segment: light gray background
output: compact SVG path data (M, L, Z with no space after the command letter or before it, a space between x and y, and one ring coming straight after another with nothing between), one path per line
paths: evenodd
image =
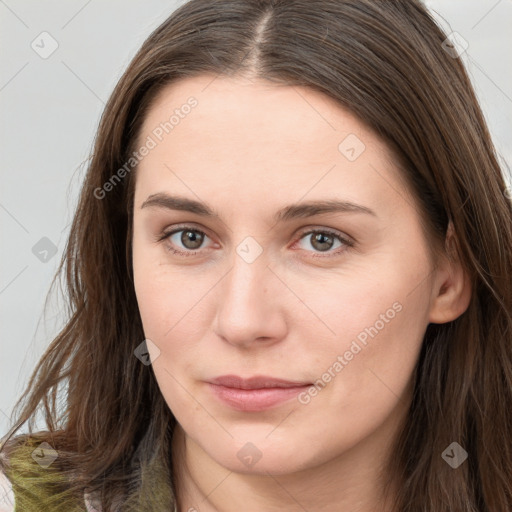
M59 312L64 311L63 305L51 301L46 317L42 317L44 301L64 247L77 195L99 118L110 92L143 40L183 1L143 0L0 0L0 121L1 158L0 195L0 305L1 339L0 362L0 437L7 431L13 405L23 389L37 360L63 324ZM447 33L458 32L470 45L462 57L467 65L499 152L509 165L512 161L512 69L510 56L512 44L512 0L430 0L425 3L433 10ZM44 263L31 250L45 236L56 246L56 254ZM47 31L58 44L57 50L45 60L31 47L32 42L48 49L51 41L41 42L40 33Z

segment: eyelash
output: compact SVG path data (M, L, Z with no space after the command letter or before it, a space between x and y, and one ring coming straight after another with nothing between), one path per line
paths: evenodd
M337 256L346 251L352 248L356 243L343 236L338 232L327 228L323 229L315 229L302 232L297 240L297 242L306 236L320 233L321 234L326 234L338 239L345 247L343 248L339 248L326 256L323 256L321 252L316 253L315 257L327 258ZM183 231L191 231L205 236L209 236L203 231L191 226L184 225L176 228L168 232L162 232L157 238L157 242L162 242L170 237L174 234ZM177 255L187 257L196 255L201 250L191 251L181 251L169 246L164 247L170 252Z

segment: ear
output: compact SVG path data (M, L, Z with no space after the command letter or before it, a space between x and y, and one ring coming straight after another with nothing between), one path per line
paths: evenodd
M454 320L466 311L471 299L471 282L468 274L461 264L459 255L457 249L458 244L452 222L450 221L448 227L445 242L445 252L440 259L437 264L436 274L432 290L429 318L430 323L442 324Z

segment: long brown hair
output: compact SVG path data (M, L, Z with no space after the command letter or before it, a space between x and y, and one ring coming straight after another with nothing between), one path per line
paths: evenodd
M387 469L400 480L395 512L428 511L504 512L512 509L512 206L489 132L463 64L443 47L446 36L419 0L192 0L179 8L149 36L114 89L103 114L59 273L66 281L70 319L43 356L16 408L21 410L7 440L41 408L48 430L15 437L2 446L10 462L4 461L4 471L13 478L22 509L63 510L86 489L99 495L105 511L117 502L126 510L169 510L176 501L169 444L176 421L163 399L150 366L145 366L132 354L144 338L134 290L131 259L131 232L135 167L105 193L104 185L129 160L136 146L141 124L157 92L172 81L205 73L257 76L280 84L307 86L334 98L387 142L415 196L433 241L444 241L449 220L455 229L458 256L471 278L472 298L467 311L451 323L428 325L416 370L413 401ZM16 447L32 448L44 440L59 452L51 471L35 479L32 458L13 458ZM442 459L442 452L455 440L469 453L466 461L455 470ZM161 480L148 487L148 471ZM19 475L32 475L21 484L15 484Z

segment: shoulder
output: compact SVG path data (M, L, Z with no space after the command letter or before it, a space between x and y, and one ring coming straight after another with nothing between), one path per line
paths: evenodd
M4 451L0 451L0 512L14 512L15 508L15 500L11 482L7 477L3 469L7 466L7 457ZM2 448L2 444L0 444L0 448Z
M36 484L33 478L36 474L31 471L24 465L18 466L19 453L17 451L23 443L8 443L8 449L3 451L0 443L0 512L15 512L16 498L16 489L20 487L26 489L27 487L22 475L28 475L32 485ZM83 507L84 512L101 512L101 508L99 504L94 501L90 495L84 492ZM24 449L35 450L31 440L24 445ZM27 453L23 450L23 459L28 460ZM18 470L13 472L13 466ZM18 474L20 478L12 476Z
M15 501L11 483L2 470L0 468L0 512L14 512L15 508Z
M11 483L10 481L2 470L0 470L0 512L15 512L15 498ZM88 494L84 493L84 505L87 512L101 512L101 508L99 504L95 502Z
M85 493L84 494L84 501L87 512L101 512L101 508L100 504L96 501L92 499L92 498L89 494ZM0 512L2 512L1 509Z

